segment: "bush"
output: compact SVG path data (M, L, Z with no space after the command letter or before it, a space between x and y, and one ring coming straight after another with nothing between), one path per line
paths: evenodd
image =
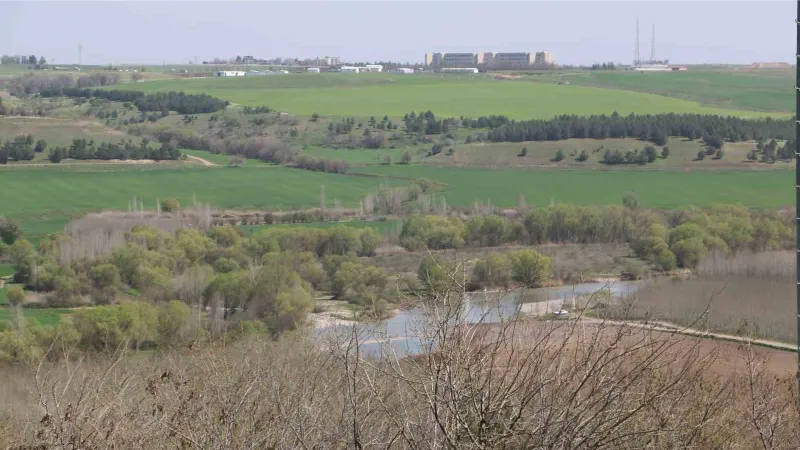
M551 277L551 262L549 258L541 255L533 250L519 250L508 254L512 273L512 278L528 287L540 287Z
M519 157L523 157L527 156L528 152L527 147L522 147L518 155Z
M664 146L662 149L661 153L661 157L664 159L666 159L668 158L670 154L670 150L668 146Z
M706 153L705 151L699 151L697 154L696 159L697 161L701 161L705 159Z
M555 154L552 160L552 161L557 162L563 161L566 158L562 149L558 149Z
M161 211L170 213L180 211L180 205L178 201L174 198L170 197L160 202Z
M585 151L587 150L582 150L579 155L576 159L577 161L582 162L587 161L589 157L587 152Z

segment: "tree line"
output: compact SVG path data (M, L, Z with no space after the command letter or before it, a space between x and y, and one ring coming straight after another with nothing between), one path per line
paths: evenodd
M103 142L99 144L95 144L94 140L80 139L74 139L70 147L56 147L50 150L48 158L52 163L60 163L63 159L86 160L153 160L157 161L182 159L183 155L173 142L163 142L158 146L151 146L148 139L144 139L136 146L130 139L117 143Z
M404 116L406 131L411 133L439 134L448 133L450 127L458 126L475 129L489 129L486 139L493 142L552 141L571 139L635 138L652 142L660 146L666 145L668 136L684 137L691 140L702 139L709 145L717 149L722 147L724 141L736 142L749 140L772 139L786 140L793 138L793 121L780 119L747 119L727 116L692 114L621 115L615 112L610 115L595 115L589 116L563 115L548 119L537 119L517 121L502 115L481 116L477 118L438 119L433 112L427 111L419 114L412 112Z
M45 76L30 73L12 78L8 83L8 90L11 95L18 97L23 97L46 92L59 91L76 87L81 88L108 86L118 84L119 80L119 74L115 73L98 73L82 75L75 79L72 75L63 74L55 76Z
M228 106L229 102L204 94L188 94L172 91L164 93L145 94L138 91L116 90L83 89L77 88L58 88L46 89L40 92L41 97L53 97L64 96L74 98L102 98L109 101L130 102L136 106L140 111L175 111L181 114L189 114L210 113L222 110Z
M710 145L721 147L723 140L734 142L765 138L788 139L793 137L793 120L759 119L746 119L726 116L693 114L621 115L615 112L611 115L598 115L586 117L571 115L559 116L549 120L510 121L490 129L487 136L488 140L494 142L551 141L570 139L578 139L635 138L650 141L657 145L664 145L668 136L677 136L692 140L702 138Z
M600 207L590 206L558 205L530 210L516 217L502 217L498 215L476 216L468 218L413 215L405 222L400 235L400 245L409 250L460 248L466 246L492 247L512 243L528 245L539 245L547 243L629 243L639 257L651 260L659 270L671 270L677 267L692 268L710 252L730 254L742 251L758 251L793 248L793 221L775 212L750 210L740 205L715 205L708 209L687 208L671 211L647 210L639 209L635 197L627 196L624 206L613 205Z
M17 136L13 139L0 143L0 164L6 164L10 161L18 162L30 160L34 159L36 153L41 153L46 149L47 145L45 141L39 139L34 145L34 140L32 135Z

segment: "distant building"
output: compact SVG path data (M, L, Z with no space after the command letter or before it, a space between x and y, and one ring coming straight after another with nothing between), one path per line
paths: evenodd
M533 64L532 54L527 52L517 52L515 53L498 53L494 55L492 66L506 68L527 67Z
M346 66L342 66L340 69L340 72L343 73L359 73L360 69L357 67Z
M784 62L757 62L752 64L751 68L766 69L781 69L792 68L791 64Z
M439 52L435 53L426 53L425 56L425 65L428 66L436 66L441 65L442 61L442 56L443 54Z
M249 55L248 56L244 56L241 61L242 63L246 65L255 64L256 61L254 57Z
M244 76L247 74L243 71L218 71L213 74L218 77L233 77Z
M474 53L443 53L442 56L441 65L446 66L472 66L477 64L477 55Z
M320 68L314 67L309 67L308 69L307 67L307 72L310 73L320 73Z
M548 51L535 52L534 65L539 66L553 66L555 62L553 57L552 52Z
M442 74L443 73L467 73L478 74L479 70L477 68L473 68L451 67L446 67L441 69Z
M684 66L674 66L670 68L672 69L670 70L675 71L687 71L688 69L688 67Z
M397 74L413 74L415 73L414 69L408 68L397 68L389 70L390 73Z
M527 68L536 66L543 67L552 67L555 62L552 53L548 51L541 51L536 53L524 52L513 52L501 53L489 52L467 53L426 53L424 62L425 66L462 67L468 68L478 66L497 69Z
M373 65L368 64L361 68L360 68L362 72L381 72L383 71L383 67L382 65L372 64Z

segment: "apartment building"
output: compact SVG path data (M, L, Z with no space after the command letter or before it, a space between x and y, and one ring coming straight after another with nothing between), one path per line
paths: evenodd
M527 52L517 52L513 53L498 53L494 55L492 66L502 68L523 67L527 67L533 64L532 54Z
M477 57L476 53L443 53L441 65L446 66L473 66L477 64Z
M536 52L534 60L534 65L539 66L550 66L554 65L554 59L551 51L542 51L540 52Z

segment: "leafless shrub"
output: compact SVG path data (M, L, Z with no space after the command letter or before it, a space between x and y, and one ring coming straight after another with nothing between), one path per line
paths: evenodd
M276 342L249 340L235 345L212 345L146 358L120 353L110 360L43 362L31 370L32 396L15 389L3 406L14 411L15 433L7 433L4 444L21 448L330 448L474 449L515 448L588 449L690 448L798 448L797 417L790 377L775 377L761 365L761 358L746 345L743 349L745 372L719 377L716 348L701 339L606 323L521 321L508 316L496 324L475 323L464 308L465 267L447 264L443 283L420 298L424 312L406 336L417 351L408 358L389 341L369 329L354 327L315 340L299 334L288 335ZM379 344L379 358L365 346Z

